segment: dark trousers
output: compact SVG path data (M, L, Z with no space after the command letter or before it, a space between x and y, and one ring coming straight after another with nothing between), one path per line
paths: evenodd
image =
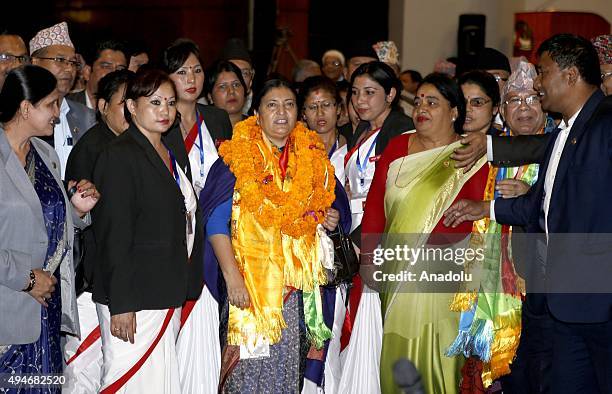
M553 357L553 333L554 321L547 309L544 294L527 294L522 311L522 329L520 343L514 360L510 367L512 372L508 375L500 378L503 394L540 394L551 393L551 373Z
M552 393L593 393L612 394L612 321L590 324L568 323L554 320L553 343Z

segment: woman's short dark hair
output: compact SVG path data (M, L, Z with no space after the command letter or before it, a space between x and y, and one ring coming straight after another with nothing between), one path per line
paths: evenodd
M493 75L483 70L474 70L462 74L459 78L459 85L462 86L465 84L474 84L480 87L483 92L490 98L494 107L499 106L501 100L499 86Z
M135 73L126 69L117 70L110 73L101 78L98 83L98 89L96 93L96 100L104 99L107 103L111 101L113 95L118 92L123 85L129 85L129 82L135 77ZM99 117L99 112L96 104L96 113Z
M537 55L540 56L546 51L550 57L558 66L561 70L576 66L582 78L588 83L598 87L601 83L601 77L599 61L596 49L590 41L577 35L571 34L557 34L544 41L537 50Z
M205 94L211 94L219 76L223 72L229 72L234 73L240 82L243 87L246 96L247 87L241 72L240 68L233 63L229 61L223 60L219 60L212 65L206 70L205 75L204 90Z
M384 63L379 61L375 61L367 63L361 64L353 73L351 77L351 85L352 87L357 76L367 75L383 87L386 95L390 94L392 88L395 88L396 93L391 105L395 106L398 104L402 90L402 85L394 70L391 67Z
M438 73L433 73L426 76L419 85L417 90L421 88L424 84L429 84L435 87L438 91L449 103L451 108L457 108L458 115L453 124L455 132L458 134L463 134L463 127L466 116L466 105L464 96L458 83L453 79L444 74Z
M49 95L56 89L57 81L54 75L47 70L41 67L33 65L25 65L14 69L8 73L1 91L0 92L0 122L4 123L12 120L18 111L22 101L26 100L36 106L38 102Z
M336 104L340 103L341 99L336 85L332 80L327 77L323 76L312 76L307 78L302 82L300 90L298 99L299 103L299 108L303 109L306 99L308 95L317 90L321 90L325 91L331 95L334 99Z
M176 89L172 81L167 73L161 70L153 68L142 68L141 66L134 76L128 84L126 91L125 100L136 100L141 97L148 97L155 93L163 83L169 83L172 87L172 88L176 96ZM127 121L131 122L131 115L126 107L124 113Z
M258 110L261 103L262 98L271 90L275 88L286 88L290 90L295 98L297 98L297 95L291 83L285 79L280 77L266 80L263 84L257 95L253 97L252 110Z
M169 74L176 72L180 68L181 68L191 54L192 54L202 63L200 59L200 51L198 45L192 40L185 38L179 38L163 51L161 62L163 71Z

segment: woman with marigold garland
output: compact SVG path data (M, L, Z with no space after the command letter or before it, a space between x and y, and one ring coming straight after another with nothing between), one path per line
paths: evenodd
M205 277L219 279L217 285L227 295L221 318L221 341L223 345L221 391L228 393L247 392L300 392L307 358L322 356L331 334L326 297L322 296L321 287L327 280L322 257L325 253L325 230L332 231L340 224L347 232L350 227L348 201L341 185L337 183L323 144L316 134L297 121L298 109L295 92L285 80L273 79L266 82L254 101L255 115L235 125L233 139L223 144L219 151L221 158L214 164L200 197L206 230L205 253Z

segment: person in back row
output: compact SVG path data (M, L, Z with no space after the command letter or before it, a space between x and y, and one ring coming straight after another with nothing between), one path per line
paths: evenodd
M255 76L255 70L253 66L253 61L243 41L237 38L232 38L227 41L220 55L220 60L226 60L232 62L240 69L246 85L246 100L242 112L248 115L251 107L253 96L253 83Z
M199 46L189 39L178 39L162 52L162 69L169 74L177 90L177 116L172 128L178 128L182 136L189 159L190 167L184 170L189 171L193 179L193 184L198 195L205 183L208 171L218 157L217 149L222 141L231 139L232 129L228 114L224 111L213 106L205 106L197 103L198 98L202 95L205 77L200 55Z
M23 39L19 36L10 32L7 31L0 33L0 90L7 75L12 69L31 62Z
M97 99L96 95L98 88L98 84L101 78L113 71L127 68L128 64L128 56L127 51L123 43L113 40L98 41L95 45L95 48L84 53L84 57L86 65L81 71L84 75L86 82L86 89L80 92L71 94L67 96L67 98L84 105L93 110L98 110L96 105Z
M60 95L60 108L59 121L54 130L52 135L43 137L45 141L55 148L60 160L62 179L64 179L67 160L72 148L91 126L95 125L95 112L83 105L66 98L71 89L76 77L77 69L80 65L76 57L74 46L69 36L67 23L65 21L40 31L30 40L29 48L32 59L32 64L47 68L58 80L57 88Z
M605 95L612 95L612 35L602 35L594 38L592 41L598 53L602 81L601 88Z
M212 65L205 73L206 78L204 89L210 104L227 112L231 121L232 129L238 122L248 118L243 112L242 113L246 98L246 86L240 70L234 63L227 61L221 60Z

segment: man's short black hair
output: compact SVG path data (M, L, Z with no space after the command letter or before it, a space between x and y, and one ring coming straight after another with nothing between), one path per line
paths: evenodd
M143 53L149 55L150 51L150 49L146 43L142 40L132 40L127 45L126 44L129 57L131 57L136 56ZM129 58L128 59L127 58L129 64Z
M107 39L96 42L94 50L90 51L86 51L82 54L87 65L92 66L95 61L98 60L104 50L109 50L118 51L123 53L128 63L130 59L128 51L125 43L124 42L111 39Z
M417 71L415 70L405 70L401 72L400 76L403 75L409 74L411 78L412 82L419 84L423 79L422 75Z
M7 28L3 28L5 29L0 29L0 36L17 36L21 37L21 35L15 30L14 30Z
M572 34L559 34L551 37L544 41L538 49L537 53L539 57L546 51L551 59L558 65L560 69L565 69L576 66L583 80L589 84L597 86L601 84L600 66L597 51L590 41L580 36Z

